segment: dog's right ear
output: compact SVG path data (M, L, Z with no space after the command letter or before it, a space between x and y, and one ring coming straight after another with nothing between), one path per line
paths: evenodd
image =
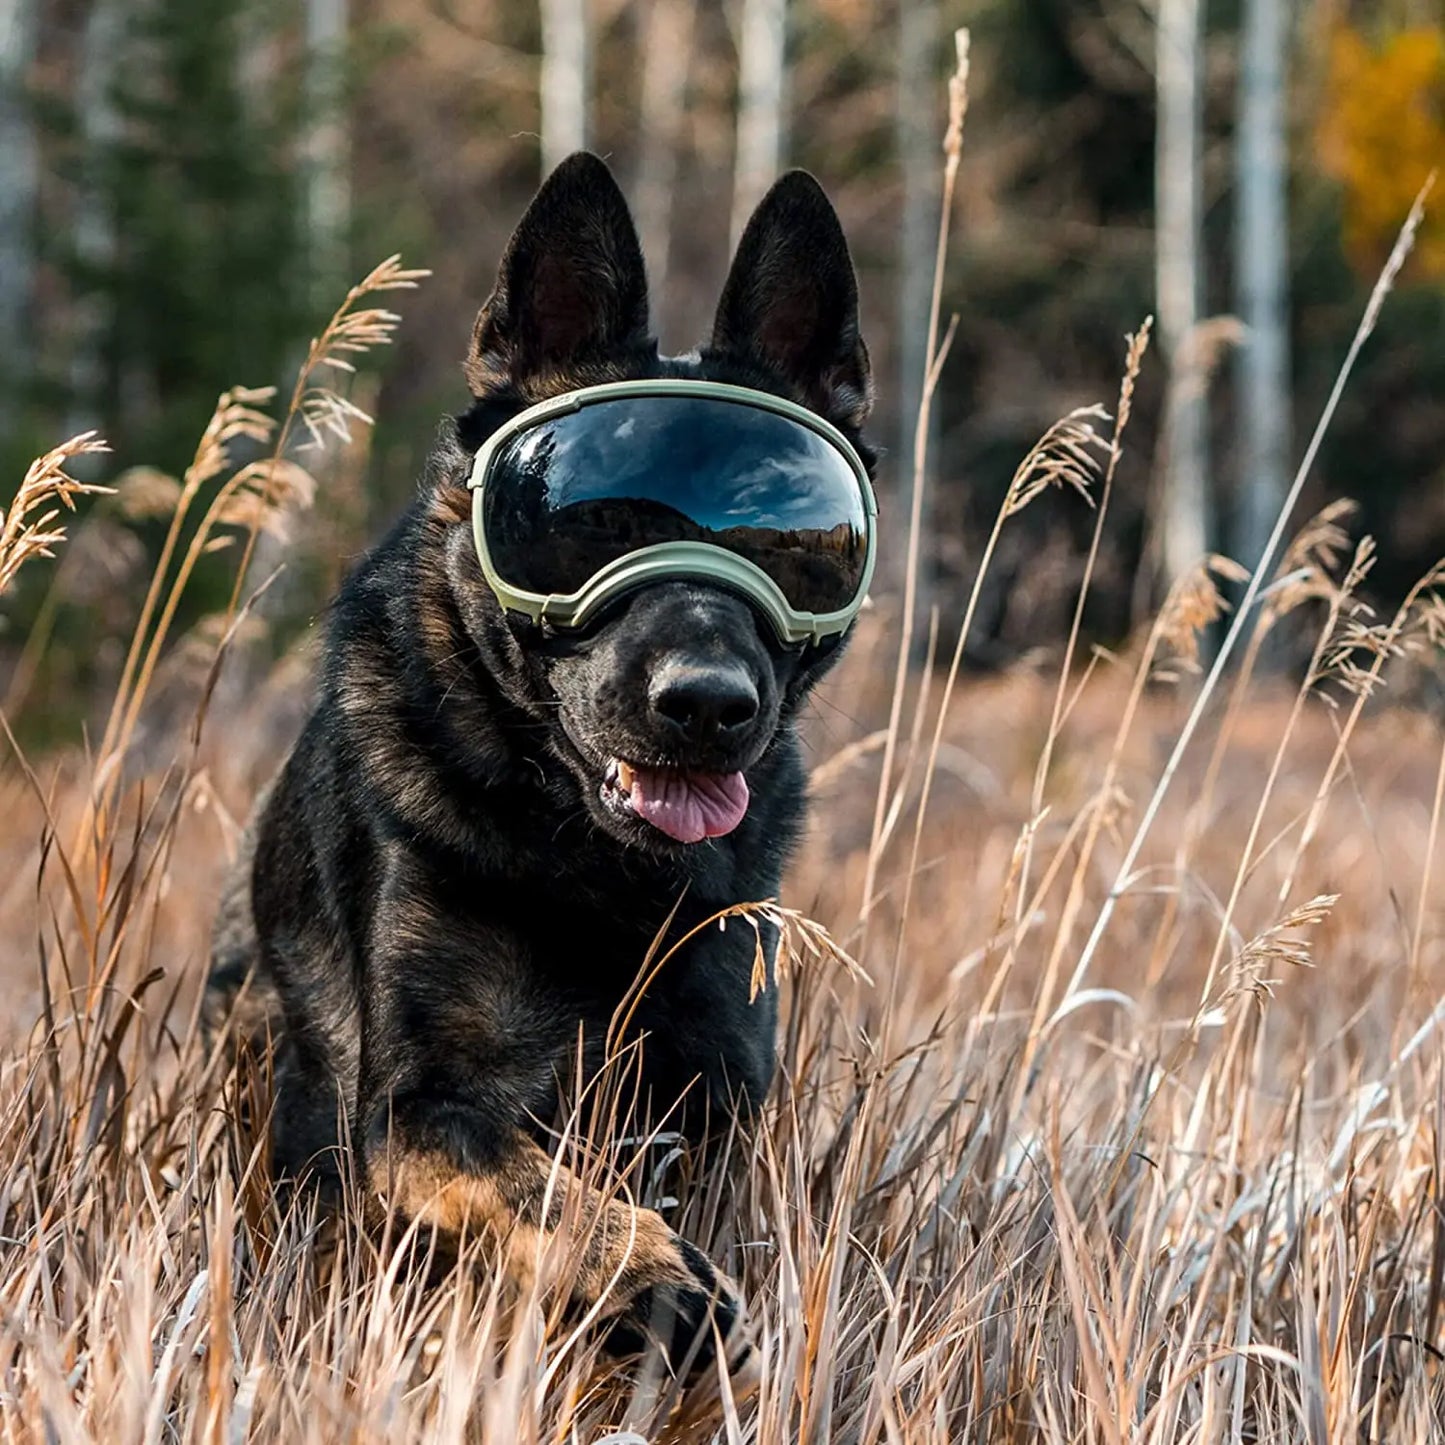
M834 209L816 180L806 172L793 170L781 177L762 199L743 232L718 308L710 349L711 353L757 363L779 376L821 415L844 427L862 428L872 406L872 382L868 352L860 333L857 284L844 233Z
M480 398L509 385L522 386L546 373L564 371L571 365L598 360L648 342L648 304L645 268L634 224L622 193L604 161L580 151L565 159L545 181L517 226L501 262L495 288L477 316L464 371L472 393Z

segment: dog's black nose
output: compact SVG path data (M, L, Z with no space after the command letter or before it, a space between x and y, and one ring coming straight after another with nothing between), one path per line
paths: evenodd
M734 740L752 723L759 713L759 699L756 685L746 670L736 665L692 666L665 666L652 680L648 696L654 714L692 745Z

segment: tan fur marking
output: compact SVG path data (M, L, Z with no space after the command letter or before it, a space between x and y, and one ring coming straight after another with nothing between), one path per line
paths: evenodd
M482 399L510 390L529 406L583 387L634 378L637 374L635 361L625 357L593 357L582 360L572 358L566 363L544 363L520 375L512 371L505 356L479 350L486 311L484 307L474 330L471 351L462 369L474 397Z
M449 482L438 487L432 498L431 519L444 529L469 522L471 515L471 493L463 487Z
M449 594L443 572L421 588L417 613L417 623L422 643L429 658L435 668L442 669L452 660L457 651L458 641L449 604Z
M657 1213L605 1197L579 1180L572 1170L555 1162L537 1144L524 1140L512 1165L491 1175L461 1174L440 1154L397 1149L372 1161L372 1183L402 1217L428 1225L453 1238L490 1233L503 1245L506 1271L522 1285L531 1282L539 1256L566 1229L575 1297L589 1307L610 1291L608 1315L625 1309L634 1296L651 1287L670 1284L695 1288L700 1284L685 1263L675 1235ZM542 1227L540 1218L550 1183L551 1228Z

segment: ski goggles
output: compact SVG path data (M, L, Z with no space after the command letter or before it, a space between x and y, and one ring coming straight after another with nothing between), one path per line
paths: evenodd
M839 429L800 405L763 392L704 380L656 379L592 386L534 405L503 426L479 448L470 477L475 541L485 578L504 608L562 628L582 627L617 596L652 582L677 578L706 581L740 594L766 616L784 643L815 641L845 631L861 607L875 566L876 503L865 465Z

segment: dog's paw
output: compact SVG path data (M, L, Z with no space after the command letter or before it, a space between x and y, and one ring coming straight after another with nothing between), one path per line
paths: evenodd
M690 1380L714 1369L719 1340L730 1375L745 1370L754 1349L741 1293L694 1245L674 1235L680 1269L676 1278L642 1287L610 1321L605 1343L608 1352L618 1356L640 1354L651 1348L658 1349L672 1373Z

